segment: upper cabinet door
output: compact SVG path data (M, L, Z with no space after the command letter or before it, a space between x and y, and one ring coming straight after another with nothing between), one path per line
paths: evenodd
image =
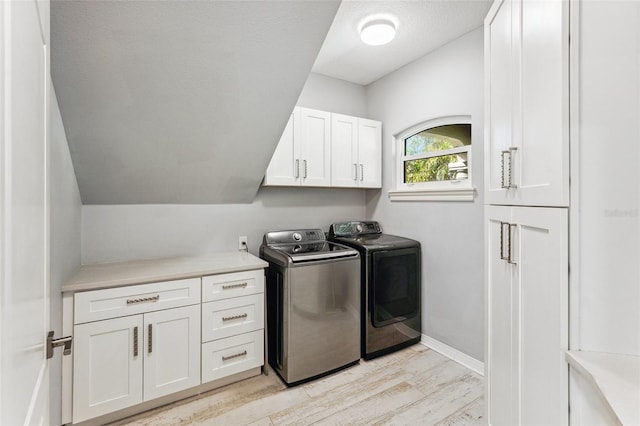
M358 118L350 116L338 114L331 114L331 184L335 187L354 187L358 186L359 163L358 156Z
M276 148L266 172L264 180L264 185L300 185L301 167L300 155L296 143L299 138L297 134L299 131L299 108L296 107L290 116L282 136Z
M328 112L305 108L299 108L300 114L300 149L301 173L302 185L307 186L331 186L331 114Z
M366 188L381 188L382 184L381 179L381 129L382 123L378 121L363 119L358 119L358 155L359 163L358 178L360 186Z
M569 206L568 159L568 2L559 1L502 0L495 3L485 20L486 136L486 203L491 204L544 206Z

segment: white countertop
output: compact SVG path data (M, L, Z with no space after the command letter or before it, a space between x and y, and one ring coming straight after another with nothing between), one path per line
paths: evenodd
M565 356L571 367L588 379L603 396L622 425L640 425L640 356L583 351L568 351Z
M62 292L71 292L109 288L128 285L173 280L208 275L244 271L268 267L268 263L249 253L242 251L232 251L230 252L221 252L191 257L180 257L85 265L81 266L71 278L71 279L62 286Z

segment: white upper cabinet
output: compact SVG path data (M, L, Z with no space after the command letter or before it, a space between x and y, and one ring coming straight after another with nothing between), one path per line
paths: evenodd
M486 203L491 204L545 206L568 206L569 202L568 49L568 1L538 1L504 0L495 2L485 20L486 138L485 160Z
M300 107L295 107L265 174L264 186L295 186L377 188L381 188L381 123L377 121Z
M381 123L377 121L338 114L332 114L331 159L332 187L348 187L381 188Z
M331 138L330 113L306 108L296 107L290 117L286 127L265 174L264 185L272 186L330 186L331 181L330 146Z
M296 107L290 116L284 131L273 155L270 163L267 169L264 180L264 185L280 185L291 186L300 185L300 159L299 148L295 142L300 139L299 135L295 136L299 133L299 109Z

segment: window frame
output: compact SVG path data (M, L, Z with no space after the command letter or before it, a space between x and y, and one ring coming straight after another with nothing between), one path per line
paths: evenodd
M473 157L472 152L473 142L469 145L444 150L427 152L415 155L404 155L405 147L405 139L416 134L429 129L445 125L466 124L473 126L470 115L458 115L454 116L445 116L427 120L412 126L394 135L394 190L389 191L389 198L394 201L473 201L475 194L475 189L472 182L473 164ZM418 159L430 158L460 153L467 152L467 178L458 180L436 181L413 183L405 183L405 162Z

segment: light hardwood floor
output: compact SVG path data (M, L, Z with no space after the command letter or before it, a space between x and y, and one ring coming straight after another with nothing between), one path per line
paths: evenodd
M249 425L253 426L290 425L458 425L483 424L483 377L427 348L420 344L367 362L360 360L360 364L327 377L288 389L272 370L268 376L258 376L118 422L117 426L170 425Z

